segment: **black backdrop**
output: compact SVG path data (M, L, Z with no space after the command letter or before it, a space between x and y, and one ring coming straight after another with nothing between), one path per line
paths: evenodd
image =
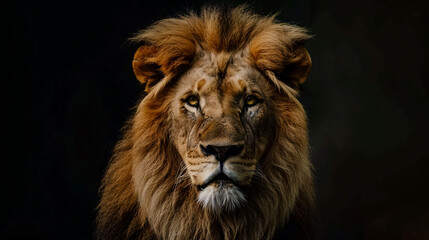
M90 2L34 1L2 3L2 20L6 34L2 34L4 59L2 74L3 82L2 107L1 182L1 239L13 239L23 237L34 239L92 239L94 212L98 199L97 189L114 145L120 135L120 129L140 95L139 85L132 73L131 60L136 47L126 42L129 36L157 20L171 16L188 8L198 9L203 1L104 1ZM429 116L428 80L425 71L428 67L427 7L420 1L390 1L386 0L349 2L341 0L313 1L265 1L248 2L259 13L266 14L280 11L279 19L309 28L315 36L307 45L314 64L308 81L304 84L300 98L308 113L320 219L317 231L318 239L429 239L429 199L428 194L429 176L429 143L427 139Z

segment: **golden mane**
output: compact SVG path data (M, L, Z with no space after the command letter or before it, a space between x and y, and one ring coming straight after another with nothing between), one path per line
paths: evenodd
M133 63L134 70L138 80L144 84L149 95L140 102L135 113L124 129L124 137L117 145L100 189L102 197L98 208L97 225L97 238L102 239L272 239L284 226L288 232L291 228L298 229L302 235L309 229L308 222L314 206L311 167L308 157L308 146L306 116L302 107L293 96L284 92L295 93L299 85L305 80L311 64L309 56L302 44L309 36L304 29L274 21L274 16L266 17L253 14L243 7L231 9L204 8L199 16L193 13L185 16L162 20L137 35L132 39L142 45L136 53ZM280 90L274 97L272 111L276 132L273 145L269 146L260 162L263 177L257 179L252 187L253 196L249 198L243 211L216 213L203 208L196 202L197 194L187 180L177 182L177 175L181 173L183 166L179 155L170 138L171 117L169 112L174 92L169 83L191 66L198 48L219 53L242 50L248 48L252 59L252 64Z
M231 9L223 9L211 7L202 9L200 16L194 13L176 18L164 19L135 35L131 40L149 47L140 48L141 52L136 52L135 61L140 66L134 68L140 81L150 87L165 76L172 76L182 73L189 65L198 49L215 52L233 52L248 48L256 67L270 78L275 75L279 80L286 81L289 86L295 88L304 82L311 65L311 61L302 44L311 37L304 28L277 22L274 16L261 16L253 14L244 7L239 7ZM276 80L274 80L279 88L286 87ZM141 56L146 56L142 64ZM147 56L150 51L150 57Z

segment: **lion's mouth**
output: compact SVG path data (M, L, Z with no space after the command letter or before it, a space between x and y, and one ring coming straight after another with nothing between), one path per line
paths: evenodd
M235 181L226 175L222 172L212 177L207 180L201 185L198 186L198 190L202 191L203 190L208 186L212 184L216 183L219 185L217 186L222 188L222 187L230 185L234 185L240 188L241 188L239 184Z

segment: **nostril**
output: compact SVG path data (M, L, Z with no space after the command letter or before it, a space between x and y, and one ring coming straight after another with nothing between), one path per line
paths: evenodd
M234 145L230 147L225 154L228 158L229 157L240 155L244 148L244 145Z
M206 156L214 155L215 156L217 160L222 162L231 157L235 156L240 155L244 148L244 145L238 145L222 146L208 145L206 146L200 145L202 153Z
M200 145L202 153L206 156L215 155L216 157L217 153L216 150L211 146L213 145L207 145L209 146L205 147L202 145Z

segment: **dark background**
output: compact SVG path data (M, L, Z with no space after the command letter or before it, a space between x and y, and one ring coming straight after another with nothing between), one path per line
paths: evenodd
M98 200L97 189L114 145L119 138L121 128L139 97L141 89L132 72L131 59L137 47L126 41L132 34L157 20L182 12L187 8L198 9L203 1L100 1L94 2L34 1L2 3L3 46L2 83L5 83L1 100L3 108L1 130L1 239L24 237L35 239L92 239L95 210ZM343 1L265 1L248 2L258 13L265 14L280 12L278 19L308 28L315 37L306 44L313 60L313 68L300 97L308 113L320 219L317 229L317 239L429 239L429 156L428 125L429 121L428 64L428 8L420 1Z

